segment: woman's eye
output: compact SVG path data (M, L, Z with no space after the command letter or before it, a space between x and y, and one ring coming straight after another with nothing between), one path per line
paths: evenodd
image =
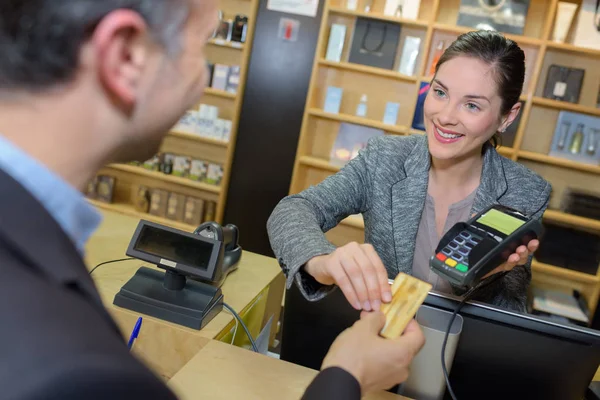
M438 89L434 89L436 90L434 91L436 95L436 96L441 97L445 96L445 94L442 90Z
M479 107L476 105L472 103L467 103L467 108L470 110L475 110L475 111L479 110Z

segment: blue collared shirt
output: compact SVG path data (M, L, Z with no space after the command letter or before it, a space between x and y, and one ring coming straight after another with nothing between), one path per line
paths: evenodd
M84 195L46 167L9 141L0 134L0 168L18 182L38 200L66 233L74 243L81 254L83 254L86 242L98 227L102 219L101 214L90 204L86 200Z

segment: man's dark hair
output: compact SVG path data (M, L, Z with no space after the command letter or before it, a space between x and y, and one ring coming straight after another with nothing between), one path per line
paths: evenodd
M107 14L118 9L130 9L140 14L145 20L156 41L173 53L177 49L180 29L188 17L188 0L0 0L0 90L13 89L38 90L67 82L72 79L78 67L79 54L82 44L90 37L97 25Z

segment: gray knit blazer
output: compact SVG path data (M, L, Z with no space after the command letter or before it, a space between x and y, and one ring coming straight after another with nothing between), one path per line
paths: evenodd
M419 135L404 137L386 135L372 139L361 153L337 173L298 194L286 197L277 205L266 224L272 248L287 279L288 289L295 280L307 300L317 301L334 288L320 285L300 268L311 258L333 252L336 248L325 238L324 233L336 226L341 220L352 214L362 214L365 222L365 242L373 245L392 279L400 272L411 274L416 236L427 193L430 159L426 137ZM509 206L540 219L548 204L551 191L550 183L520 164L500 156L492 146L486 146L481 180L471 212L476 213L493 204ZM526 266L516 268L500 280L490 286L475 299L509 309L525 311L526 293L531 277L531 258ZM457 288L456 294L463 293Z

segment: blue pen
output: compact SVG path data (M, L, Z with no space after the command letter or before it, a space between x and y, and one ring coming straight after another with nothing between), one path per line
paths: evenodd
M128 344L128 348L131 349L133 345L135 340L138 336L142 323L142 317L139 317L131 334L129 340Z

